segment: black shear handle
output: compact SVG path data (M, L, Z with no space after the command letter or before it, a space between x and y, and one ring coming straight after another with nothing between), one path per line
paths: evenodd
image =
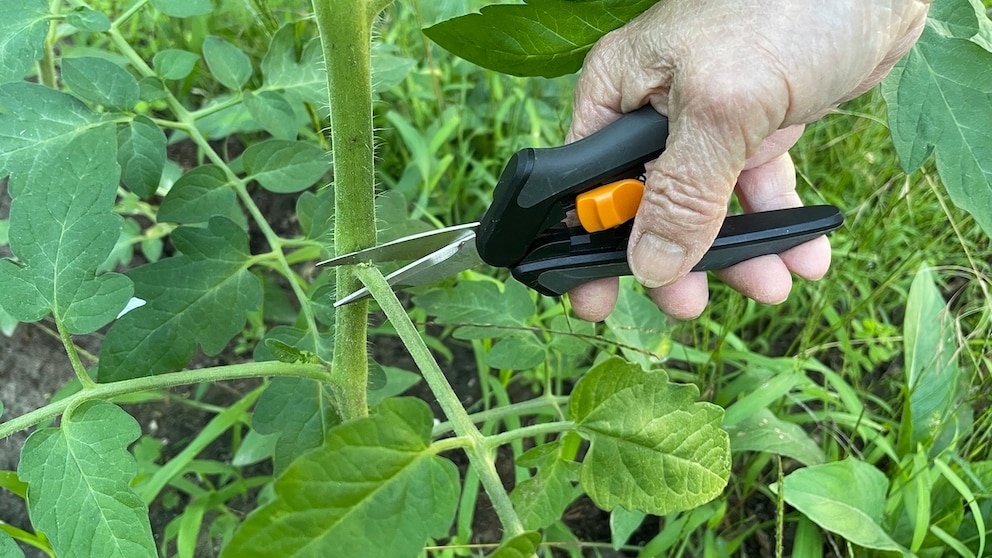
M565 233L540 240L524 261L510 269L514 277L529 287L549 296L561 295L584 283L598 278L631 275L627 260L627 242L630 230L630 223L609 233L577 234ZM825 234L840 227L844 220L843 215L835 206L820 205L731 216L726 219L714 243L692 271L703 271L720 269L763 255L776 254Z

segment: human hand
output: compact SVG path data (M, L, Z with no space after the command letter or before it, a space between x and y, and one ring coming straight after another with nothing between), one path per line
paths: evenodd
M665 152L647 167L646 190L631 233L628 255L631 270L665 314L683 319L699 316L709 299L705 273L689 272L715 240L732 194L735 190L743 210L753 212L800 206L794 169L788 150L800 137L804 126L876 85L917 40L925 23L929 0L845 0L824 3L813 0L662 0L635 20L602 38L587 56L576 89L573 118L567 141L578 140L647 103L669 118L669 136ZM792 288L791 272L810 281L824 276L830 264L830 248L825 236L777 255L761 256L716 273L720 279L748 297L764 303L781 303ZM603 320L615 306L619 282L614 278L588 283L568 293L576 315L591 321Z

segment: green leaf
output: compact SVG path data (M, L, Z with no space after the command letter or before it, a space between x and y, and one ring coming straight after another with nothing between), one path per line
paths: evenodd
M95 32L102 32L109 31L112 25L111 21L105 14L87 7L77 7L67 14L66 18L66 22L76 28L84 31Z
M213 165L201 165L186 173L176 181L161 204L157 216L159 221L189 224L206 222L212 217L225 214L228 209L236 204L236 195L233 189L229 187L227 176L221 168Z
M113 213L119 170L112 157L117 145L113 127L101 126L48 151L35 172L19 181L11 180L10 248L22 264L6 259L0 261L0 302L11 315L21 322L35 322L51 313L71 333L80 334L93 332L111 321L130 299L133 291L131 281L122 275L111 273L96 275L96 270L110 254L121 231L122 219Z
M334 212L334 188L322 188L316 193L308 191L302 192L298 198L296 208L297 218L304 234L307 238L328 244L332 242L333 234Z
M44 43L50 26L48 4L45 0L0 0L0 12L4 13L0 20L0 83L19 81L34 67L36 61L42 57L44 50Z
M646 516L643 512L631 511L619 506L612 510L610 517L611 545L614 550L618 550L625 545L634 532L642 525Z
M326 78L321 47L319 39L311 39L304 45L297 45L296 25L290 23L281 27L273 37L268 49L260 64L264 85L269 89L280 90L292 101L302 103L326 103L327 97Z
M5 219L0 219L0 246L6 246L9 242L9 220Z
M203 42L203 55L209 69L218 82L232 90L239 90L248 80L251 76L252 72L251 60L241 49L219 37L210 35Z
M728 436L720 427L724 412L719 406L695 401L699 395L696 386L669 383L667 375L660 371L646 373L639 367L614 358L595 367L577 384L570 397L569 411L580 432L590 439L590 448L584 460L581 475L582 486L598 507L607 510L620 506L627 509L658 515L694 508L717 497L726 485L730 472L730 453Z
M389 366L383 366L382 369L385 379L385 384L379 388L370 388L368 395L368 405L373 408L389 397L395 397L405 392L421 381L422 375L398 368Z
M799 469L785 477L782 489L785 501L818 525L843 537L852 543L867 548L898 552L906 556L910 555L904 548L891 539L881 525L889 483L888 478L880 471L871 465L852 458ZM771 487L777 492L779 488L776 484Z
M158 10L171 17L182 18L211 14L212 8L211 0L151 0L151 4Z
M178 49L166 49L156 53L153 58L153 66L156 73L164 79L171 80L180 80L186 78L193 70L196 64L199 60L199 56L194 53Z
M437 323L460 326L454 332L455 338L464 339L495 338L518 333L536 313L536 307L527 288L518 282L511 280L505 284L502 292L496 284L488 281L461 281L452 288L436 289L414 298L415 304L429 314L437 316Z
M427 404L417 399L402 398L384 401L375 415L345 423L330 431L324 444L294 461L275 483L276 499L250 515L222 553L222 557L376 556L415 557L429 537L446 535L453 519L458 500L458 472L453 463L434 454L429 447L433 418Z
M63 419L61 428L46 428L33 433L25 443L17 473L28 485L28 503L33 525L48 536L57 555L61 557L90 556L132 558L143 556L153 557L157 556L149 522L147 507L129 485L136 473L136 462L126 448L140 436L140 427L132 417L109 402L95 401L84 403Z
M636 291L632 280L622 280L615 309L605 320L608 327L607 335L621 344L621 352L626 359L637 364L646 369L653 368L660 360L652 354L662 357L668 356L671 348L671 339L666 326L668 319L649 298Z
M957 362L957 346L952 316L935 283L932 271L924 268L917 273L910 288L906 306L904 322L905 366L907 393L907 405L903 412L908 415L910 432L901 432L901 436L908 436L909 445L905 446L908 451L914 451L920 443L930 446L953 413L960 380L960 372Z
M799 425L781 420L765 407L732 426L724 426L728 432L732 451L757 451L771 453L793 458L805 465L816 465L825 462L825 455L820 448Z
M131 109L139 100L139 89L137 81L128 71L114 63L102 58L90 57L80 57L78 58L63 58L61 66L63 79L68 87L80 98L98 105L119 110Z
M944 36L971 40L985 49L992 51L992 21L988 17L986 8L980 0L937 0L931 4L928 14L928 22Z
M0 558L24 558L23 552L11 536L0 529Z
M535 555L539 547L542 540L541 533L530 531L518 535L502 543L490 556L492 558L529 558Z
M245 105L255 120L276 139L287 140L296 140L298 133L296 115L292 107L282 94L274 91L265 91L255 94L250 91L245 91L243 96Z
M156 191L160 182L165 163L167 138L161 128L147 117L140 115L127 123L121 125L118 129L118 146L117 159L122 171L121 181L134 193L144 198L152 196Z
M992 53L966 39L950 38L942 34L936 24L929 22L916 46L896 66L883 84L882 90L887 104L890 129L903 169L909 172L916 170L934 153L938 172L953 203L971 214L987 234L992 235L992 136L987 125L989 104L992 100Z
M537 462L526 466L538 468L536 475L517 484L510 495L513 505L526 529L542 530L560 519L568 506L581 495L582 491L578 486L580 464L563 454L561 442L556 441L539 446L530 450L520 458L520 464L526 463L528 457Z
M544 347L533 334L525 333L525 334L506 337L499 340L486 355L486 364L494 369L526 370L535 368L544 362L546 354Z
M243 330L247 312L258 308L262 295L258 280L247 268L249 257L247 233L224 217L213 217L206 228L180 227L170 235L179 255L136 268L128 273L135 284L135 295L149 303L128 313L114 323L101 346L99 372L100 381L113 381L179 370L189 362L198 343L206 355L215 355L221 352L232 338Z
M149 102L157 101L165 98L168 93L163 83L158 77L153 76L149 76L140 79L138 83L139 85L139 97L142 101Z
M319 146L311 142L278 140L274 139L253 144L243 153L243 163L249 179L257 180L265 189L277 193L294 193L307 189L323 177L330 170L329 154Z
M585 55L597 40L607 33L620 27L653 5L657 0L633 0L626 2L599 0L579 2L571 0L532 0L527 4L486 6L477 13L469 14L444 21L424 30L428 37L450 52L483 67L510 75L556 77L577 71L581 66Z

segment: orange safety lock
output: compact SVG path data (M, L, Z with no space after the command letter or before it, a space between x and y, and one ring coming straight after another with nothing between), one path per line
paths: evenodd
M634 179L626 179L598 187L576 196L576 211L578 219L585 230L590 233L604 230L615 227L633 218L640 203L644 187L643 183Z

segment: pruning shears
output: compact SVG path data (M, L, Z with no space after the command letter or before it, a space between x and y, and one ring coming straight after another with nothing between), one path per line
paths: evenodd
M592 135L571 144L549 148L525 148L515 153L508 161L495 188L493 201L481 221L416 234L317 263L326 266L403 261L411 262L385 277L392 288L399 289L428 284L484 263L509 269L517 280L543 294L555 297L596 278L631 275L627 260L627 246L635 214L643 191L644 166L664 150L668 133L668 120L649 105L626 115ZM843 222L843 213L830 204L728 216L713 244L693 271L722 269L751 258L781 252L837 229ZM344 305L370 296L366 288L341 297L334 306ZM565 219L573 212L579 223L573 226L574 219Z

